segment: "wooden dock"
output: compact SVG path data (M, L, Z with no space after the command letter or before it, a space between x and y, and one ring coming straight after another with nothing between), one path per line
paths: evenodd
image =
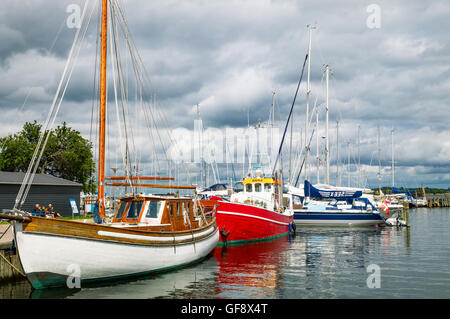
M0 250L0 283L15 280L21 280L25 279L24 274L19 258L17 254L9 254L4 250Z
M0 227L0 282L2 282L20 279L24 279L23 270L18 256L14 253L8 253L7 251L11 246L13 238L13 232L12 225L10 228L10 224L1 224Z
M427 198L427 206L428 208L443 207L450 207L450 198L447 196L443 197L435 198Z
M27 299L32 298L32 293L33 289L30 283L26 280L17 280L15 281L2 282L0 285L0 300L9 299Z

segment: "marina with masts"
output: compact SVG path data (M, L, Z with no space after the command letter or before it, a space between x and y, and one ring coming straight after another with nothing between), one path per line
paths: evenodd
M376 127L369 128L364 121L370 114L352 119L341 116L342 103L338 103L337 81L345 81L342 69L330 58L318 68L315 59L324 58L315 37L321 32L319 24L308 24L302 31L306 44L291 67L298 81L281 90L268 87L265 108L246 109L246 119L234 118L234 122L223 131L209 125L212 117L225 117L224 113L211 111L220 93L204 100L194 95L189 100L197 99L190 112L181 112L181 107L162 105L131 31L124 4L117 0L87 1L81 12L80 26L76 31L45 121L34 134L35 141L29 160L16 177L6 174L0 176L0 184L11 205L0 210L0 286L22 281L25 295L44 296L60 289L57 296L85 296L92 291L124 285L124 292L131 282L143 283L142 297L176 296L179 291L187 297L238 298L284 297L283 289L289 290L288 297L301 297L295 289L308 292L311 287L295 287L294 282L312 272L319 283L334 283L323 265L333 264L333 272L344 274L347 279L367 268L375 255L383 266L383 271L395 268L390 263L399 249L404 268L410 262L411 232L427 237L421 228L433 231L438 225L424 222L425 215L431 218L434 211L444 226L450 203L448 193L438 194L428 187L404 187L401 176L404 145L398 137L403 127L394 123L387 134L385 128L393 122L379 118ZM93 158L87 182L79 180L68 181L61 173L52 183L42 181L49 174L50 160L64 152L54 146L66 139L60 132L67 130L66 123L55 132L54 125L66 103L64 99L80 51L88 38L95 49L90 59L95 66L89 140L84 139ZM181 118L194 121L193 131L174 125ZM245 87L226 92L245 102ZM44 199L50 202L65 201L67 213L60 206L42 205ZM96 38L89 38L89 25L98 22ZM6 139L1 139L0 150L7 148ZM78 190L75 196L69 195L69 188ZM197 280L197 272L206 279ZM247 120L247 128L239 125ZM38 188L49 191L32 192Z

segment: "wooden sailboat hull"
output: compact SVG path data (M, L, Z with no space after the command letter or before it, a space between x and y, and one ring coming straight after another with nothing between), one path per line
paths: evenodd
M32 286L36 289L58 286L65 286L70 287L79 280L80 284L137 276L159 272L181 267L197 261L207 256L215 247L219 239L219 233L215 222L192 232L178 232L168 233L155 232L149 234L141 230L133 230L106 226L54 220L37 219L33 218L31 223L16 223L15 232L18 251L23 268Z

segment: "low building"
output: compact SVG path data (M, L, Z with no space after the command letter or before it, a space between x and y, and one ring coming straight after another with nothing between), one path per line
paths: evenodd
M76 202L79 210L80 200L80 195L82 184L45 174L35 174L32 185L27 196L26 200L21 209L25 211L31 212L37 203L43 207L47 207L51 203L55 211L59 213L63 216L72 216L72 210L69 199L73 198ZM19 172L8 172L0 171L0 213L5 209L12 209L21 185L24 179L25 173Z

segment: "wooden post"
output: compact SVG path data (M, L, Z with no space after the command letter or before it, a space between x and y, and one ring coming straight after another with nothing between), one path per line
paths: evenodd
M0 250L0 254L3 256L0 256L0 282L5 281L5 282L10 281L16 279L24 279L23 275L19 272L24 272L20 263L19 257L17 254L13 255L8 255L2 250ZM14 270L13 266L16 268Z
M405 213L406 226L409 227L410 227L410 213L409 208Z

